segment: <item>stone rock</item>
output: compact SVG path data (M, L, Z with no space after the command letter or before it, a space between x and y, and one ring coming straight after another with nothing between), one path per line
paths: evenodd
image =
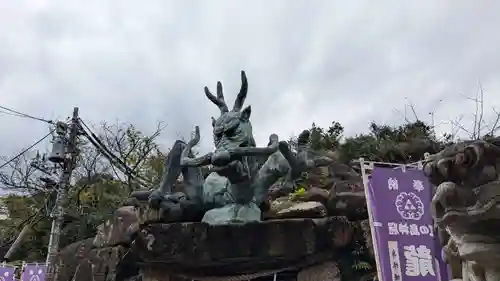
M342 248L347 246L350 245L353 240L354 240L354 236L356 235L355 231L356 227L354 226L357 224L349 221L344 217L337 217L337 224L336 228L332 230L332 241L334 246L338 248Z
M355 220L367 218L367 212L365 192L362 183L355 181L339 181L333 186L329 193L328 203L326 204L329 215L346 216L351 219Z
M356 180L361 181L361 177L359 173L358 173L351 167L342 163L335 161L328 166L329 174L327 175L331 178L341 181L347 180L352 181Z
M94 245L98 247L114 246L120 244L126 244L130 243L130 238L129 234L133 229L133 225L137 224L138 218L138 214L136 208L132 206L125 206L116 210L113 218L98 226L97 233L94 239Z
M303 202L295 204L290 207L277 212L275 218L319 218L324 217L328 214L324 205L318 202L311 201L309 202Z
M341 274L337 263L333 261L329 261L324 263L312 266L302 270L298 273L297 277L297 281L311 281L322 280L341 281Z
M340 151L336 150L329 150L325 152L325 156L332 159L332 160L339 161L340 161Z
M135 261L132 263L123 261L134 259L135 255L129 253L129 248L121 246L99 248L95 248L93 238L89 238L81 241L76 242L67 246L58 253L58 269L59 271L57 280L64 281L70 280L75 281L86 281L90 280L97 281L124 281L125 279L138 274L138 269Z
M339 216L347 216L355 220L359 219L363 219L367 218L366 202L363 182L360 174L355 169L348 165L341 163L338 158L330 155L331 162L327 166L317 167L309 172L307 178L301 180L300 184L306 187L306 193L302 195L293 195L298 201L316 201L321 203L327 207L328 215Z
M138 224L140 225L157 222L163 220L163 212L159 209L151 208L146 204L141 204L140 208L138 208L138 215L139 219L138 220Z
M81 260L75 272L73 281L86 281L90 280L97 281L103 281L116 280L117 268L119 263L128 251L127 249L121 246L109 247L91 250L86 258Z
M252 202L244 205L240 204L234 204L236 203L225 205L224 207L212 209L206 212L202 220L202 222L212 225L220 225L234 223L244 223L260 221L262 216L261 212L259 208L255 203Z
M230 188L230 183L227 178L219 176L217 173L213 172L208 175L203 184L203 199L205 204L209 204L214 206L219 207L229 204L234 203L234 201L228 191Z
M332 183L331 182L329 178L329 168L328 166L324 166L322 167L317 167L313 169L308 173L308 177L306 181L308 186L312 187L311 186L324 188L328 188L328 185Z
M274 200L281 197L289 195L293 190L291 186L286 184L280 183L276 183L278 184L273 185L269 190L268 196L270 200Z
M280 211L291 207L297 203L292 201L288 196L283 196L271 201L270 202L270 206L269 210L265 213L264 214L264 218L275 218L277 213Z
M100 225L97 233L95 237L73 243L61 250L58 256L59 274L58 280L86 281L90 280L97 281L121 281L125 279L117 279L116 275L123 276L132 276L138 273L138 268L134 268L130 263L125 265L126 268L120 268L119 264L123 262L125 255L129 259L134 258L133 254L128 254L130 242L130 234L138 229L138 224L137 209L132 206L125 206L116 210L113 218Z
M75 274L79 265L82 261L87 260L89 254L93 247L93 238L89 238L84 240L78 241L69 245L65 247L60 251L59 250L57 261L59 273L58 274L58 280L71 280Z

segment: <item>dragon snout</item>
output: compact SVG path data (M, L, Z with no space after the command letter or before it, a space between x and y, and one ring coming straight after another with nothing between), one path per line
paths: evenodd
M456 154L458 155L456 156L460 158L456 160L458 165L459 163L468 167L473 167L477 165L482 154L482 149L476 145L470 145L465 148L463 153Z
M451 169L454 162L454 157L448 157L446 158L442 158L438 160L428 162L424 164L423 169L424 174L434 183L432 184L438 185L443 182L450 178Z
M474 195L472 190L463 188L452 182L443 182L438 186L435 194L433 198L431 203L431 207L434 217L438 218L442 218L448 210L452 209L455 210L461 209L473 204Z
M433 167L433 163L431 162L427 163L426 162L423 166L423 171L425 176L430 177L432 176L434 171Z
M451 182L445 182L440 184L437 189L431 204L432 211L434 216L438 218L442 217L450 205L453 205L453 202L457 201L458 198L456 190L455 191L456 185Z
M449 158L444 158L439 160L436 164L437 171L444 177L447 178L450 176L450 169L452 164L454 160L454 158L448 157Z
M436 185L446 181L455 181L463 179L467 175L467 171L478 164L482 149L474 145L471 145L466 147L461 151L453 155L439 158L424 164L423 169L424 174Z

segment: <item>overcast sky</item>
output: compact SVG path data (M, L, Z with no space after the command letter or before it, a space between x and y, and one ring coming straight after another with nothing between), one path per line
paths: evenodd
M406 1L337 1L331 0L297 1L263 0L241 1L217 0L208 1L50 0L0 0L0 105L43 118L54 119L70 116L73 106L79 106L82 119L95 124L103 120L132 122L145 132L153 132L157 120L163 120L168 125L161 137L163 146L169 146L178 135L186 137L196 124L202 129L202 151L211 148L211 116L217 116L218 109L205 98L203 91L205 84L214 90L218 79L223 82L227 102L232 104L240 85L240 70L246 70L249 82L249 91L246 105L252 105L252 120L258 144L265 145L270 133L277 133L284 139L298 133L313 122L326 127L333 119L342 122L348 135L366 131L371 120L394 124L402 122L406 104L413 103L420 118L430 122L429 112L434 112L439 131L450 130L449 120L463 114L467 126L475 105L462 95L474 97L480 81L485 91L487 121L492 118L492 107L500 108L500 1L491 0L473 1L452 0ZM0 155L12 155L47 133L47 126L42 122L10 116L0 112Z

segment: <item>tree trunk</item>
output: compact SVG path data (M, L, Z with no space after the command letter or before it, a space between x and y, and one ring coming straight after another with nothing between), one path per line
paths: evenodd
M11 246L7 252L4 256L4 261L9 261L11 257L20 246L25 237L28 233L31 228L31 226L30 224L26 224L21 231L16 239Z

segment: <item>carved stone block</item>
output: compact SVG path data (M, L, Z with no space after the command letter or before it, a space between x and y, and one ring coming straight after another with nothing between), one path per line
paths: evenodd
M291 266L305 266L332 259L339 247L345 245L346 241L344 236L349 236L351 226L344 219L335 217L316 219L284 219L251 223L212 226L204 223L187 223L151 224L143 227L135 241L133 248L133 252L141 257L145 263L151 265L156 264L158 269L166 273L188 273L200 276L229 276L263 271Z

